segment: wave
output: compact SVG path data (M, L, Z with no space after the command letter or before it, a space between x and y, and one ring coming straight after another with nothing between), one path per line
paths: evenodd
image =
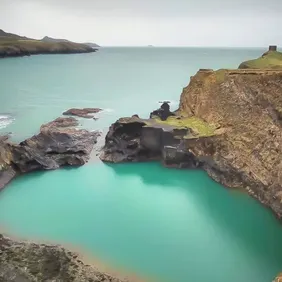
M0 129L6 128L6 127L14 121L14 118L10 115L0 114Z
M105 108L107 109L103 109L101 112L101 113L106 112L114 112L114 110L109 108Z

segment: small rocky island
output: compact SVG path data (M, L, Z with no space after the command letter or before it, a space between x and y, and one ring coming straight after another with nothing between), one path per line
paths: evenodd
M45 170L56 169L63 166L79 166L85 164L88 160L94 145L97 141L97 137L100 135L99 132L90 132L86 130L74 128L78 125L78 121L72 117L68 117L66 118L58 118L53 121L41 126L40 133L18 144L16 144L9 142L7 137L2 137L0 140L0 189L2 188L18 174L26 173L37 170Z
M0 58L10 57L25 56L33 55L38 54L64 54L85 53L89 53L94 52L97 50L86 44L75 43L67 40L55 40L51 41L46 40L46 37L41 40L37 40L14 34L6 32L0 29Z

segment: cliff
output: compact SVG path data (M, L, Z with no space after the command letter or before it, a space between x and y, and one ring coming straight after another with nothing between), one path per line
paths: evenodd
M282 69L282 53L277 51L274 51L270 50L262 55L262 56L256 59L252 60L246 61L240 64L239 69Z
M40 54L65 54L82 53L86 53L95 52L96 50L89 46L84 44L76 43L68 41L64 42L49 42L38 40L36 40L5 32L2 30L0 30L0 58L9 57L22 56Z
M106 144L101 156L101 160L114 162L127 161L141 161L155 159L161 160L165 165L186 168L204 168L212 178L228 187L235 188L244 188L253 196L273 210L278 217L282 217L282 176L281 172L282 164L282 146L281 142L282 132L282 71L244 70L202 70L192 77L190 83L182 92L178 111L172 116L163 121L156 117L144 120L137 117L121 119L112 125L106 139Z
M282 214L282 177L281 172L282 164L281 160L282 154L281 138L282 134L282 71L270 71L252 70L248 71L238 70L232 71L220 70L216 72L198 72L191 80L190 84L182 92L180 102L180 112L202 118L209 124L213 124L223 132L212 142L212 152L208 152L208 148L196 146L191 148L196 157L209 155L213 161L212 165L207 165L206 169L212 178L226 186L234 188L245 188L252 195L271 208L280 218Z

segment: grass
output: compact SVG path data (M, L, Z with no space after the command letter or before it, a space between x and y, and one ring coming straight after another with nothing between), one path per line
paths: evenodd
M240 68L245 69L243 68L262 69L282 69L282 53L277 51L270 51L266 53L266 54L259 58L254 60L250 60L242 63L239 67Z
M215 126L210 125L206 122L199 118L195 117L183 117L179 119L177 117L171 116L173 117L169 117L166 121L163 121L158 118L154 119L157 123L175 127L176 128L180 129L185 128L191 128L194 133L195 133L197 137L210 136L214 135L215 127Z

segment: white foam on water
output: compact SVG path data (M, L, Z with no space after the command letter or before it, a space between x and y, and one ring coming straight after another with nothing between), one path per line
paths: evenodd
M100 111L100 113L107 112L114 112L114 110L109 108L105 108L107 109L102 109L104 110Z
M0 114L0 129L6 128L6 127L14 121L14 118L8 115L4 115Z

